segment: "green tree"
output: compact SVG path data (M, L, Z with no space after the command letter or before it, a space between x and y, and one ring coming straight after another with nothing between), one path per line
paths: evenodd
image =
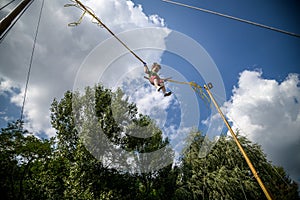
M0 189L2 198L9 199L39 199L41 194L38 193L38 187L33 180L34 173L35 169L39 167L39 163L43 162L48 159L49 155L51 155L51 146L52 142L48 140L44 139L44 140L39 139L31 134L26 130L23 129L22 122L18 121L17 122L9 123L7 128L1 129L0 140L0 157L1 167L0 171L1 179L1 185Z
M181 199L187 197L187 199L266 199L261 189L252 174L247 164L241 154L235 142L231 137L221 136L220 138L208 155L204 157L198 156L201 155L200 150L205 138L201 134L199 131L193 135L194 140L190 147L186 148L182 162L181 171L178 183L179 187L176 191L176 198ZM277 168L267 161L265 154L262 151L259 145L251 143L246 137L238 136L239 140L259 174L262 180L272 195L274 199L298 199L297 186L295 183L291 182L284 172L282 168Z
M84 93L74 92L66 92L64 97L60 101L54 100L51 107L52 115L52 125L57 131L57 143L56 154L66 159L66 167L63 180L64 188L64 198L95 199L160 199L167 191L171 191L170 180L175 180L174 175L168 179L168 172L172 170L170 165L163 169L150 168L158 163L144 155L143 157L143 153L152 152L167 146L169 139L163 139L162 133L152 120L148 117L137 113L137 108L124 97L124 93L120 90L112 92L100 85L93 88L87 87ZM165 158L158 154L156 159L172 159L172 152L170 148L164 148ZM159 179L162 174L166 179ZM144 135L150 136L145 139ZM137 133L142 135L133 135Z
M0 140L0 194L3 199L162 199L265 199L264 195L232 138L221 136L207 155L206 150L210 143L200 132L194 131L190 136L191 144L185 148L180 165L172 167L172 161L168 166L163 165L167 159L173 160L173 153L168 146L168 138L163 138L162 132L149 117L138 113L136 105L130 103L121 90L113 92L99 85L92 88L87 87L84 93L67 91L61 100L54 100L51 106L51 122L56 131L56 137L48 139L39 139L24 129L21 122L9 123L7 128L1 129ZM251 143L246 137L237 136L264 183L275 199L299 199L297 190L298 186L288 176L283 168L274 166L267 160L259 145ZM151 157L145 155L153 152L160 152Z

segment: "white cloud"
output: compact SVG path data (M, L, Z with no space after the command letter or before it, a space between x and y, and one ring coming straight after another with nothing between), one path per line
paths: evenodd
M1 78L0 76L0 95L6 95L5 92L11 93L11 94L15 93L14 90L15 89L19 88L18 87L15 82L9 79L3 77Z
M164 98L162 93L160 92L155 91L154 87L152 88L148 87L146 88L141 88L137 89L135 93L131 97L130 101L131 100L136 103L137 106L140 112L146 115L154 114L158 116L165 116L166 114L166 110L169 106L172 99L172 96L168 98Z
M127 29L140 27L159 26L164 26L164 20L157 15L152 15L148 16L144 13L141 5L135 5L132 1L116 0L98 0L96 1L87 1L86 3L99 17L103 23L112 28L113 31L117 31Z
M261 145L268 157L274 164L282 166L289 172L291 177L295 180L300 180L300 158L299 154L300 150L300 105L299 107L300 99L299 75L295 74L290 74L284 81L280 83L275 80L263 79L261 71L243 71L240 75L238 85L233 90L233 95L230 101L225 103L226 115L232 120L234 129L241 129L241 134L245 135L252 141Z
M152 15L148 18L155 24L165 26L164 19L159 17L158 15Z
M86 16L83 21L78 27L72 28L68 27L67 24L78 20L82 11L74 7L65 8L64 5L71 2L69 1L54 0L56 1L45 1L35 52L34 54L25 107L25 118L32 131L38 132L43 131L51 137L54 133L51 127L49 117L50 115L49 108L54 97L61 98L66 90L72 90L76 75L80 65L91 50L100 43L111 36L106 30L101 28L90 22L90 18ZM3 41L0 46L0 73L1 77L6 77L5 81L1 81L1 91L11 91L13 87L18 88L23 93L13 95L12 102L19 106L21 105L33 42L41 1L35 1L10 32ZM117 34L126 30L143 27L157 27L164 26L163 20L157 16L154 18L144 14L140 5L134 5L132 1L116 0L99 0L82 2L88 4L110 29ZM153 39L149 39L149 35L144 35L138 39L146 42L153 41ZM96 71L98 66L86 73L86 77ZM151 58L151 52L146 52L144 57Z

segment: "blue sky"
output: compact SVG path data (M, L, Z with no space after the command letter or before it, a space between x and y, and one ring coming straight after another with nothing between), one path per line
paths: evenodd
M125 2L121 0L91 1L87 2L111 29L127 41L125 42L150 64L154 61L163 63L162 76L175 76L189 81L193 80L202 85L205 79L213 80L219 75L223 81L212 82L217 86L212 91L234 128L239 128L244 135L261 145L270 160L276 164L284 166L293 179L300 181L300 172L297 168L300 164L300 158L293 152L299 152L300 113L299 108L300 96L299 85L300 63L299 55L300 49L300 38L295 37L209 14L157 0L134 0ZM81 12L75 8L66 8L62 6L70 1L46 1L41 21L25 109L25 116L28 128L44 136L51 136L55 133L49 124L49 107L54 97L61 98L66 90L76 89L78 85L84 86L94 80L110 83L117 83L122 76L140 77L140 64L104 30L92 23L86 16L81 25L71 29L67 24L77 20ZM0 124L3 128L9 120L18 119L24 87L38 14L42 2L36 0L6 37L0 45ZM300 34L300 1L267 0L263 1L255 0L249 1L186 0L180 2L186 4L211 10ZM201 100L194 101L195 96L190 89L168 83L168 87L176 92L171 99L161 102L162 115L169 120L167 124L177 119L182 125L182 131L186 128L189 119L193 119L193 124L205 129L220 119L206 107ZM139 89L132 93L132 99L146 112L153 94L154 99L161 98L153 91L146 93ZM205 68L208 62L215 70L211 75L204 69L198 77L195 72L197 66L186 61L188 56L200 53L207 53L198 64ZM156 27L167 28L166 33L162 30L154 35L145 33L141 35L135 28ZM185 46L185 42L192 40L204 50L193 51L191 46ZM183 34L186 39L179 41L170 40L172 34ZM174 54L169 52L172 41L180 45ZM103 79L98 64L110 67L102 71L108 74ZM12 5L0 12L1 17L12 9ZM170 105L180 105L181 111L170 109ZM184 138L173 136L174 141L179 142ZM212 130L220 128L218 122ZM180 51L185 52L185 56L180 57ZM113 62L109 56L117 58ZM178 111L182 117L178 120ZM141 79L140 86L145 80ZM192 111L197 107L198 111Z
M183 33L191 37L201 44L212 57L219 69L225 82L228 97L231 92L232 86L236 84L240 72L245 69L252 70L258 68L262 69L266 78L273 78L280 81L284 80L287 75L292 72L296 73L300 73L300 61L299 57L300 47L300 39L240 22L205 13L200 11L178 6L158 0L149 1L145 0L134 0L135 3L142 4L145 13L152 14L157 13L164 18L168 27L175 30ZM300 16L299 12L300 5L300 1L284 1L280 0L270 1L261 1L257 0L251 1L237 1L231 0L221 1L215 0L193 1L187 0L180 3L182 3L211 10L274 27L296 33L300 34Z

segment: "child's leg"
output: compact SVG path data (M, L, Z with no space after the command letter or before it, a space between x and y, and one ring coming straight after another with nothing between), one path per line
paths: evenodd
M173 93L171 91L167 92L166 91L165 84L164 86L164 81L160 80L160 84L159 82L162 91L165 97L168 96L169 96Z
M161 88L162 87L161 89L165 95L166 91L163 81L162 83L160 83Z
M159 90L163 90L162 91L165 95L166 91L165 86L164 87L164 82L158 79L154 79L154 83L155 87Z
M159 78L158 80L157 78L153 80L153 82L156 88L158 89L163 86L164 86L163 83L160 83Z
M163 93L165 97L168 96L169 96L173 93L171 91L167 92L166 91L166 87L165 89L164 82L161 80L156 78L156 79L153 80L153 83L155 87L156 87L158 91L161 90L162 90Z

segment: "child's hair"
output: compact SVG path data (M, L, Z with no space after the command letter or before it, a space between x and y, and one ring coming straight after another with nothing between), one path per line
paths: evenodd
M152 69L156 66L160 67L158 68L161 69L161 67L158 63L154 62L152 66Z

